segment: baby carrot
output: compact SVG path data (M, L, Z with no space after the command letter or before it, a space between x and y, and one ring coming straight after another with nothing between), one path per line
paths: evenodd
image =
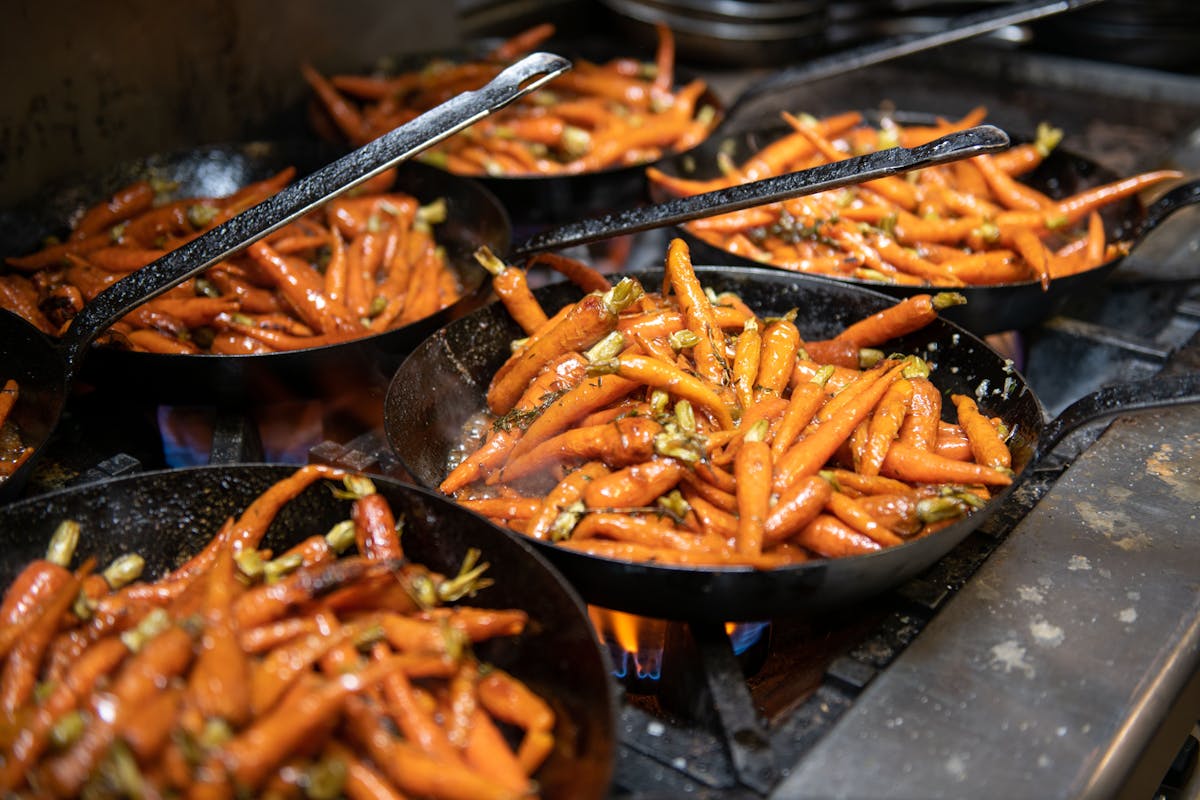
M682 463L675 458L653 458L645 462L633 465L612 473L598 476L589 482L581 496L588 508L620 508L646 506L675 487L686 471Z
M507 264L495 255L485 246L475 251L475 260L493 276L492 288L514 320L527 334L531 334L547 321L548 317L530 290L524 270Z
M494 477L503 481L514 481L546 469L554 465L575 460L601 460L611 467L620 467L647 460L654 454L654 438L663 429L656 421L643 418L623 418L608 424L574 429L550 438L519 458L511 459Z
M765 440L768 423L764 420L756 424L746 434L735 458L734 473L737 484L737 507L738 511L737 550L741 555L758 555L763 551L764 525L770 505L772 460L770 446Z
M853 343L860 347L874 347L924 327L937 318L938 311L967 302L961 294L950 292L942 292L935 295L922 294L907 298L847 327L835 336L835 340Z
M528 345L505 362L493 378L487 392L488 407L496 414L504 414L512 408L529 382L550 360L563 353L590 347L614 329L620 312L634 302L642 293L641 287L633 280L626 278L603 295L591 294L570 307L570 311L550 330L534 336Z
M870 553L882 549L878 543L848 526L837 518L829 514L820 514L801 529L793 538L796 543L820 555L830 558L837 558Z
M916 483L929 483L982 484L990 486L1007 486L1013 481L1008 473L985 465L952 460L898 441L889 449L881 471L886 476Z
M751 318L745 322L743 329L736 339L732 379L735 394L742 409L748 409L753 403L754 399L755 379L758 373L762 346L762 340L756 318Z
M963 429L967 437L976 463L999 469L1011 469L1011 452L998 433L991 421L980 412L974 400L966 395L955 394L950 397L956 409L959 424Z
M775 465L774 488L780 492L798 479L816 473L837 450L859 423L867 417L907 364L903 362L890 368L842 410L840 414L820 425L815 432L798 442L787 450Z
M729 369L725 359L725 335L718 323L711 304L695 273L687 244L681 239L676 238L669 243L666 261L666 279L677 298L687 327L699 340L693 349L698 373L710 382L720 386L727 384L729 380Z
M533 538L542 540L555 538L555 524L563 512L583 498L593 484L609 474L609 469L602 462L589 462L578 469L571 472L560 481L543 499L539 511L530 521L526 534Z
M589 370L597 374L613 374L649 387L661 389L688 401L710 413L722 430L734 427L732 413L722 398L704 381L683 371L675 366L653 358L630 353L626 353L611 361L594 364Z
M768 324L762 335L762 350L759 369L755 381L755 398L760 399L765 395L779 395L789 383L796 356L800 346L800 334L794 322L795 309Z
M887 452L893 441L897 436L913 394L912 384L908 379L895 381L884 395L870 419L867 442L862 459L856 471L868 476L877 474Z

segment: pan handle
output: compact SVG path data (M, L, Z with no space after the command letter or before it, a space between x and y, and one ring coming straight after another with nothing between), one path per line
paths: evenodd
M1148 206L1144 220L1137 232L1136 240L1139 242L1176 212L1183 208L1200 203L1200 180L1193 180L1182 184L1166 192Z
M552 53L534 53L501 71L492 81L476 91L464 92L287 187L276 194L107 288L76 315L62 340L63 356L69 370L73 372L88 346L98 334L130 310L160 294L312 210L316 206L428 148L534 90L572 67L571 62Z
M981 125L951 134L913 148L896 147L819 165L815 167L723 189L572 223L536 234L512 249L510 256L516 258L537 252L585 244L685 222L691 220L825 191L1008 148L1011 142L1005 132L991 125Z
M1048 455L1065 436L1087 423L1130 412L1200 402L1200 372L1160 376L1140 381L1118 384L1095 391L1075 401L1045 427L1038 439L1035 463Z

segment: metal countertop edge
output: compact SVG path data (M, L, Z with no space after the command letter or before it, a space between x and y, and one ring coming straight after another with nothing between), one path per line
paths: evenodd
M1200 404L1119 419L1068 470L913 643L867 687L848 712L779 785L770 798L1109 797L1123 796L1136 769L1185 692L1194 701L1200 675L1200 536ZM1095 504L1090 493L1114 475L1126 477L1107 493L1124 503ZM1190 727L1184 716L1177 743Z

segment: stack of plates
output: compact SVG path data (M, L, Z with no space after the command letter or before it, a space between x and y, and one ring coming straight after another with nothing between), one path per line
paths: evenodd
M616 14L618 23L631 35L645 41L654 41L656 23L665 23L674 33L677 54L681 60L733 66L769 66L801 60L824 50L828 0L601 0L602 4Z

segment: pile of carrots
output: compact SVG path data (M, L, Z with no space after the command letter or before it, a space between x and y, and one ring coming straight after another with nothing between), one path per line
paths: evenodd
M445 218L445 205L435 201L423 207L415 198L394 188L395 172L390 169L128 314L101 339L108 344L132 350L162 353L250 354L311 348L383 332L421 319L456 301L462 295L458 278L435 239L434 226ZM137 181L84 211L65 238L28 255L9 256L0 277L0 306L18 314L49 335L61 335L73 316L107 286L278 192L294 178L294 169L290 168L224 198L164 198L151 181Z
M572 71L421 155L422 160L458 174L506 176L575 174L655 161L662 153L683 151L702 141L717 123L715 108L703 103L707 84L697 79L677 89L674 85L674 39L669 29L661 24L655 63L647 64L631 58L617 58L602 64L574 58ZM302 71L320 106L313 124L327 136L361 146L461 92L480 88L516 58L532 50L554 33L553 25L543 24L517 35L478 60L436 60L415 71L392 75L335 75L327 78L308 65Z
M554 747L555 712L517 678L474 658L471 643L520 633L528 621L525 612L442 605L482 587L485 564L465 563L460 574L449 579L404 559L392 509L369 481L322 466L308 466L268 489L186 563L155 581L137 580L144 563L136 554L122 557L97 573L93 558L69 569L80 534L78 523L61 523L44 558L29 564L9 587L0 606L0 700L5 722L0 728L0 783L6 796L73 797L188 797L283 796L375 798L524 798L535 793L532 775ZM341 479L353 498L348 520L279 554L260 549L260 541L281 506L309 485L323 478ZM357 546L357 555L338 555Z
M4 481L16 471L32 454L33 448L23 445L18 427L10 418L13 410L19 398L19 385L16 380L8 379L0 390L0 482Z
M1053 279L1092 269L1126 253L1127 244L1108 240L1100 209L1161 182L1181 177L1180 171L1162 170L1143 173L1057 200L1018 180L1037 168L1062 139L1061 131L1042 124L1035 141L1016 145L1007 151L920 170L903 177L886 177L854 186L687 223L688 231L708 244L750 260L787 269L883 283L947 287L1039 282L1046 288ZM979 107L961 119L930 125L902 125L891 121L879 127L868 125L857 111L817 118L782 113L790 131L738 164L724 160L719 178L697 181L648 168L649 179L670 195L688 196L896 146L912 147L983 122L987 111Z
M531 537L594 555L631 561L713 566L740 565L766 569L817 559L871 553L937 531L987 502L993 491L1012 483L1012 458L1003 421L985 416L969 396L952 396L954 422L943 421L943 396L928 365L916 356L890 355L875 349L934 320L940 310L963 300L956 292L916 296L847 327L830 340L804 340L791 314L762 319L735 294L713 295L700 284L684 240L674 239L667 250L665 279L659 293L627 277L606 291L594 291L549 318L520 279L496 280L496 292L528 335L493 377L486 393L488 427L456 459L439 488L465 506Z

